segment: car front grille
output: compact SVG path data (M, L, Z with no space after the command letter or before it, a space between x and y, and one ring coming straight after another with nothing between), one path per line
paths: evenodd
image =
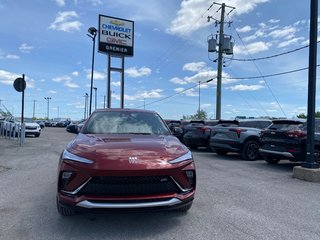
M38 128L36 127L35 127L31 126L33 127L29 126L24 127L29 130L36 130Z
M167 176L123 176L101 176L99 177L92 177L90 181L81 189L78 195L86 195L109 196L133 196L165 194L176 193L181 193L181 191L178 187L174 182L171 177Z

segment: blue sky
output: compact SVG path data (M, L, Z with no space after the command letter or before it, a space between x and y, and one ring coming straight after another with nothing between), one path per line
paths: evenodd
M218 56L214 53L208 54L207 41L209 35L216 34L218 30L213 21L207 22L207 16L220 17L219 6L214 5L208 10L213 1L205 0L186 0L182 1L168 0L40 0L0 0L0 103L15 115L21 115L21 94L13 89L13 80L25 73L27 81L27 88L25 92L25 115L32 118L35 99L35 117L47 117L47 103L44 97L51 97L50 106L50 117L70 117L74 119L82 119L84 114L84 94L90 92L90 81L92 41L87 35L87 29L92 26L98 28L98 18L99 14L128 19L135 22L134 56L125 59L125 108L143 108L145 100L146 108L159 112L163 118L179 119L184 115L194 114L198 108L198 87L171 98L163 99L216 76L217 63L212 61ZM237 7L225 20L232 21L231 26L225 25L225 32L234 38L235 43L233 60L227 59L223 71L222 100L222 118L229 119L239 115L254 116L292 117L300 113L306 113L307 105L307 85L308 71L303 71L272 77L250 79L246 78L300 69L308 66L308 47L292 53L269 59L243 62L235 59L247 59L265 57L293 50L308 45L309 29L309 1L273 0L225 0L225 4ZM106 78L107 56L96 52L94 81L98 97L98 108L103 107L103 97L106 93ZM208 112L209 117L215 118L216 79L208 84L201 84L201 108ZM112 107L120 107L120 73L112 73ZM112 62L113 67L120 67L120 61L115 58Z

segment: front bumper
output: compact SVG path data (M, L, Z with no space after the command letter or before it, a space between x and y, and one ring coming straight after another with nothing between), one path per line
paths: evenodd
M196 179L195 167L193 162L189 162L185 164L177 164L178 167L173 169L158 169L138 171L116 171L100 170L88 171L88 169L77 172L74 177L66 187L61 187L61 183L60 178L63 171L75 171L74 165L62 162L59 171L58 189L57 196L58 204L68 208L73 208L77 210L96 210L103 209L107 210L116 209L145 209L149 210L154 209L170 209L179 208L191 203L195 195ZM155 185L150 185L147 181L146 185L135 185L136 177L140 180L145 178L160 179ZM191 171L194 173L193 184L191 184L186 176L186 171ZM121 182L126 178L125 183ZM163 186L168 186L168 188L163 188ZM168 191L162 189L170 189ZM103 185L100 185L102 180ZM163 177L165 175L168 177Z

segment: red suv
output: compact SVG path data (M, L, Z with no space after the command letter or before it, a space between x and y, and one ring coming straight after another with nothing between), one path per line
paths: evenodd
M90 209L94 210L113 209L173 209L186 210L190 209L194 198L196 183L196 176L195 167L191 152L172 134L158 114L152 111L123 109L104 109L95 111L85 123L77 137L67 145L60 157L58 173L57 208L59 213L66 216L75 214L77 210Z

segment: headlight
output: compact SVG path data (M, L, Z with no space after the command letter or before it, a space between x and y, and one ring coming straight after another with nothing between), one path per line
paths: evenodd
M173 164L175 163L179 163L184 161L191 160L193 159L192 154L189 150L187 153L175 159L168 161Z
M62 159L67 160L78 162L89 164L95 163L94 162L94 161L78 156L69 152L70 151L64 150L63 154L62 155Z

